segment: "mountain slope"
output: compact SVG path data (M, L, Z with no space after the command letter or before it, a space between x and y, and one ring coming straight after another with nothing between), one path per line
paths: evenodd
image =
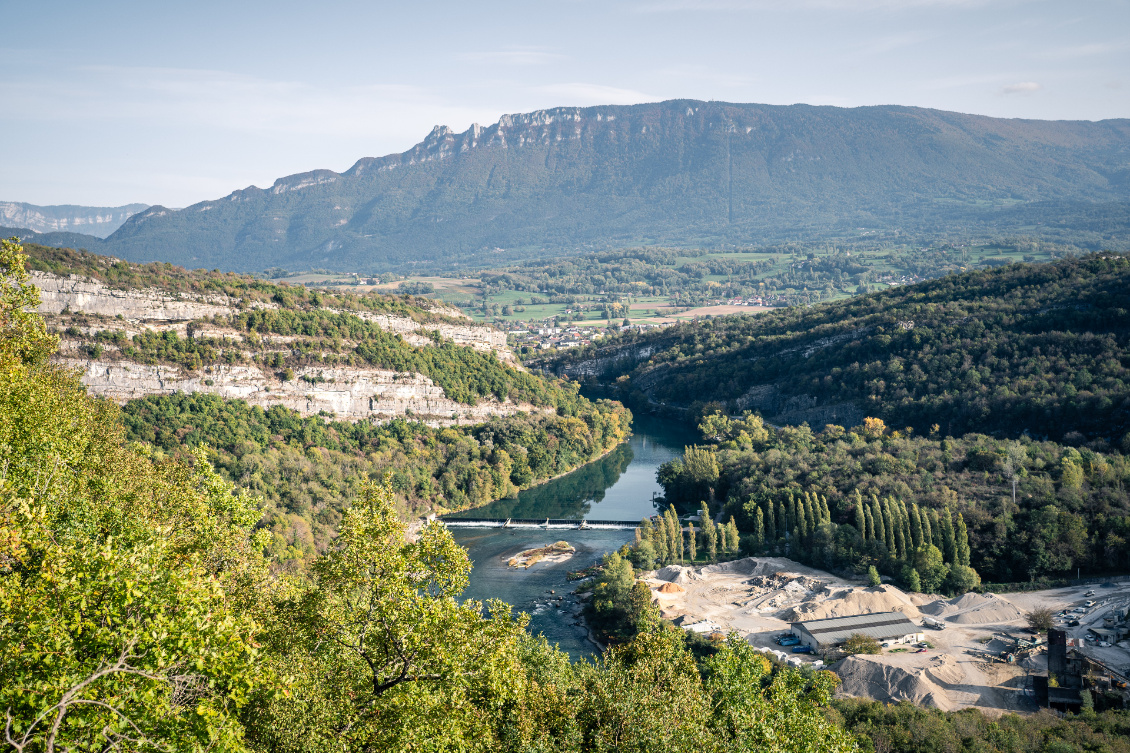
M1033 202L1107 207L1097 213L1125 219L1130 193L1130 121L1070 122L1006 120L906 107L837 108L672 101L657 104L554 109L504 117L489 129L475 126L460 135L438 125L421 144L402 154L361 160L341 175L325 169L279 179L270 189L249 188L175 212L157 205L134 216L109 238L103 251L134 261L163 260L194 267L257 270L272 266L366 271L415 265L488 264L553 250L646 243L758 242L779 237L880 226L929 231L941 224L1030 223L1041 220L1012 214Z
M28 229L38 233L79 233L104 238L116 230L131 216L147 208L146 204L133 204L117 207L93 207L69 205L40 206L19 202L0 202L0 226L9 226Z
M563 354L541 366L573 378L594 378L622 389L637 409L651 403L677 409L694 407L694 402L719 401L731 412L755 409L775 423L856 425L866 416L881 417L894 427L910 426L924 434L936 423L944 435L977 432L1062 437L1075 432L1119 441L1130 428L1130 259L1126 255L1095 255L1048 264L1013 264L990 271L965 273L834 303L687 324Z

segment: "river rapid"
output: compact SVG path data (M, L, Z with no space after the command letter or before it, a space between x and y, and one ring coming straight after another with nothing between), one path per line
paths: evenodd
M599 561L602 555L635 538L631 530L567 530L451 528L455 541L467 548L474 566L464 598L499 599L530 615L529 632L543 635L576 660L596 653L598 648L588 641L586 630L571 610L573 603L568 597L574 587L567 579L567 572L579 570ZM646 416L635 418L632 437L603 458L562 477L521 492L516 499L504 499L462 514L466 517L532 519L640 520L658 511L654 499L663 492L655 478L659 465L682 454L684 446L698 440L694 433L680 425ZM521 550L549 544L559 540L566 540L577 549L573 557L562 563L537 563L528 570L509 568L506 561Z

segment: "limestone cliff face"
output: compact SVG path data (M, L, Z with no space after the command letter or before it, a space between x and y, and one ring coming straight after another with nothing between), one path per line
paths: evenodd
M176 297L157 290L120 290L107 287L97 281L76 277L64 277L32 271L32 282L41 290L40 314L60 314L65 310L112 317L121 316L128 321L161 321L184 320L231 314L235 309L235 302L225 296L208 297L187 295ZM261 303L259 307L275 307Z
M442 388L421 374L347 366L297 368L291 381L280 381L277 370L250 364L215 365L195 371L164 364L142 364L119 357L117 348L108 344L100 358L86 357L82 341L63 336L57 361L81 371L81 380L90 392L122 403L135 398L179 392L206 392L263 406L282 405L309 416L325 411L345 420L386 420L409 416L436 425L482 422L493 416L542 410L531 405L487 400L471 406L448 399ZM224 296L174 295L156 289L121 290L108 287L95 280L33 272L33 282L41 291L40 311L59 331L74 325L82 332L102 329L121 330L128 338L146 329L175 332L182 337L206 337L240 347L244 340L241 333L212 325L196 326L192 335L188 322L206 317L230 315L246 307L277 308L274 303L246 302ZM385 330L399 334L410 344L421 347L433 346L432 332L458 345L496 353L500 359L515 362L504 333L486 326L445 322L421 323L406 317L362 311L351 312ZM273 349L286 349L295 337L269 336L260 341ZM80 314L102 317L95 324L81 319Z
M345 420L369 419L380 421L409 416L434 425L449 425L483 422L492 416L538 411L533 405L485 400L473 406L449 400L441 388L423 375L368 368L310 368L297 370L293 380L284 382L257 366L219 365L195 373L167 365L144 365L129 361L100 359L92 360L62 357L60 363L81 370L81 380L90 392L121 403L149 395L165 395L180 392L206 392L264 407L281 405L309 416L325 411Z

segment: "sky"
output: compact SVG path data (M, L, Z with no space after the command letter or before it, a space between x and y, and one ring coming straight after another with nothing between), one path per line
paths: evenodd
M475 122L488 126L502 115L551 107L638 103L676 98L849 107L894 103L1013 118L1098 120L1130 117L1130 0L554 0L451 2L195 0L185 3L0 0L5 31L0 44L0 201L111 206L135 202L180 207L311 169L347 170L357 159L407 150L439 123L461 132Z

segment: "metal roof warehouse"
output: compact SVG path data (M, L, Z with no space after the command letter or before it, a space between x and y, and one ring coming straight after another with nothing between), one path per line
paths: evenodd
M814 649L826 649L843 644L850 636L857 633L871 637L881 642L888 641L911 643L924 640L924 635L919 627L900 612L887 612L798 622L792 624L792 631L799 637L802 644L810 646Z

